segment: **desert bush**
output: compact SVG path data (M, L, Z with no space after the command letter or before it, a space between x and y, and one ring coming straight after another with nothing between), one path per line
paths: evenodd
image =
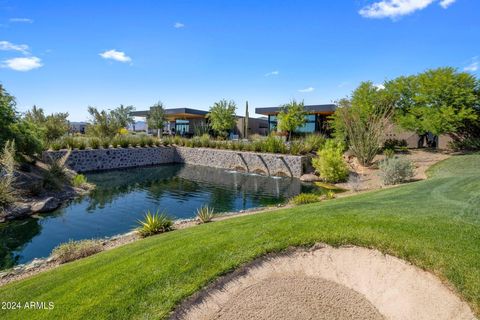
M327 140L323 148L317 152L317 156L312 159L312 164L315 169L323 180L334 183L344 181L347 179L349 172L348 168L343 158L343 151L344 147L343 143L337 140L329 139L331 140Z
M386 158L391 158L395 156L395 150L393 149L387 148L389 149L384 149L383 154L384 154Z
M76 187L81 187L85 186L88 182L87 183L87 178L82 174L78 174L74 176L72 180L72 185Z
M394 149L397 147L407 147L408 145L406 140L404 139L398 140L400 139L393 139L391 138L384 141L383 148L386 149Z
M297 205L312 203L316 202L320 202L321 200L319 196L315 194L309 193L300 193L300 194L290 199L290 203Z
M339 107L333 116L333 120L332 124L335 130L335 136L340 139L344 139L352 152L357 158L360 164L364 166L370 166L374 158L382 148L382 140L386 129L391 125L394 112L394 98L385 90L380 90L371 82L363 82L352 94L350 99L341 99L338 103Z
M480 137L469 137L461 139L457 139L449 143L449 147L454 150L456 151L467 150L467 151L480 150Z
M303 141L304 146L303 151L305 153L309 153L314 152L320 149L324 145L326 140L324 136L316 134L308 134Z
M206 205L198 209L197 210L196 216L197 220L201 223L207 223L211 221L214 218L215 214L214 209L209 207Z
M45 188L57 190L60 189L65 182L69 183L71 181L70 172L66 166L66 162L71 153L71 149L68 149L66 153L62 157L58 158L53 158L50 154L49 156L48 165L46 169L43 174L43 182Z
M51 255L54 259L60 263L64 263L86 257L102 251L103 247L100 241L96 240L84 240L76 241L70 240L70 241L59 245L53 249Z
M210 147L210 143L211 139L210 135L207 133L205 133L201 135L199 139L202 147Z
M173 226L173 220L164 212L160 213L157 209L157 213L153 214L149 211L145 214L144 220L138 220L139 226L138 231L142 237L145 237L160 233L166 232L171 230Z
M0 156L0 210L6 207L15 201L17 197L17 194L13 186L15 179L15 164L16 166L15 157L15 143L12 141L7 141Z
M101 145L101 140L100 138L92 137L94 138L90 138L88 142L89 147L93 149L99 149Z
M382 161L379 166L380 172L380 176L382 180L385 185L392 185L404 182L410 180L414 175L414 166L412 162L408 159L404 157L394 157L392 158L388 158Z
M326 199L330 200L335 198L335 196L336 196L334 191L330 190L325 194L326 198Z

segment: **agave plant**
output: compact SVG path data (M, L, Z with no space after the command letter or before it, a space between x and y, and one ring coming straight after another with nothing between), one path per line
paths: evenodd
M138 231L141 236L145 237L160 233L166 232L171 230L173 226L173 222L171 218L164 212L160 213L158 209L154 215L148 210L145 215L144 220L138 220L139 225Z
M207 223L211 221L214 218L215 214L214 209L209 207L206 205L198 209L197 210L197 216L196 214L197 220L201 223Z

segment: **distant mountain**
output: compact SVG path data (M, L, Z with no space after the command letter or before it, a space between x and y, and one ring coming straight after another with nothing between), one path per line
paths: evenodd
M134 125L130 125L128 128L128 130L134 131L132 130L139 131L145 131L147 125L145 121L136 121Z

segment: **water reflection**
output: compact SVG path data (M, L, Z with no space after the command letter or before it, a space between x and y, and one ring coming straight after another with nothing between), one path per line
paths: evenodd
M98 186L91 195L78 199L67 206L47 215L42 215L41 219L32 218L0 224L0 269L29 261L36 257L46 257L56 245L69 240L104 237L127 232L136 226L137 220L142 218L147 210L164 210L175 219L192 218L198 208L206 204L214 208L218 212L237 211L250 208L277 204L301 192L309 191L314 187L302 184L299 180L287 178L275 179L269 177L232 172L213 168L185 165L169 165L153 167L130 169L89 174L87 178Z

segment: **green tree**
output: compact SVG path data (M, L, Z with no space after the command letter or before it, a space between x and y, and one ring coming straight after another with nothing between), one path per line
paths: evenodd
M64 135L68 133L69 129L69 122L67 119L69 115L68 113L54 113L50 115L45 116L43 109L38 107L34 105L25 115L25 119L30 122L34 124L42 131L43 135L43 139L47 141L52 141L59 138Z
M231 100L229 101L223 99L215 103L210 109L207 115L212 129L214 130L217 135L224 137L228 136L228 131L232 129L235 125L236 121L236 106L235 102Z
M306 121L306 117L307 113L305 111L304 106L304 102L297 103L294 99L291 102L282 106L280 111L277 116L278 124L278 128L279 130L288 132L288 140L290 140L293 132L298 128L304 125Z
M350 98L341 99L338 103L338 107L335 113L332 117L332 125L335 132L335 137L346 141L350 149L362 165L367 166L371 165L373 159L380 149L385 130L389 126L393 113L394 100L392 96L388 91L378 88L371 82L362 82L359 86L352 94Z
M16 104L15 98L6 91L2 85L0 85L0 146L2 149L7 140L14 140L17 147L17 150L19 154L33 155L42 151L42 142L40 138L41 132L37 126L26 119L22 119L17 113L15 108Z
M149 128L156 129L157 131L157 136L160 138L166 119L164 106L163 106L162 102L157 102L156 104L151 107L147 118L147 124Z
M120 105L120 106L110 112L112 118L115 123L115 126L120 129L122 128L126 128L134 123L134 118L132 114L134 110L134 106L128 106Z
M134 122L133 116L130 114L134 110L133 106L125 106L121 105L117 108L108 112L104 110L99 111L96 107L88 106L88 112L91 117L91 122L87 128L87 133L94 136L101 137L112 137L119 133L121 129L127 127Z
M0 148L4 145L8 139L12 138L11 124L17 121L17 116L15 106L16 108L16 103L15 98L8 93L0 83Z
M444 134L454 134L465 128L467 123L478 119L478 106L480 102L480 83L473 75L466 72L458 72L454 67L443 68L431 69L419 74L405 77L400 77L386 83L386 88L395 98L396 113L395 120L402 128L416 132L420 136L419 147L423 146L425 137L429 132L436 136Z

